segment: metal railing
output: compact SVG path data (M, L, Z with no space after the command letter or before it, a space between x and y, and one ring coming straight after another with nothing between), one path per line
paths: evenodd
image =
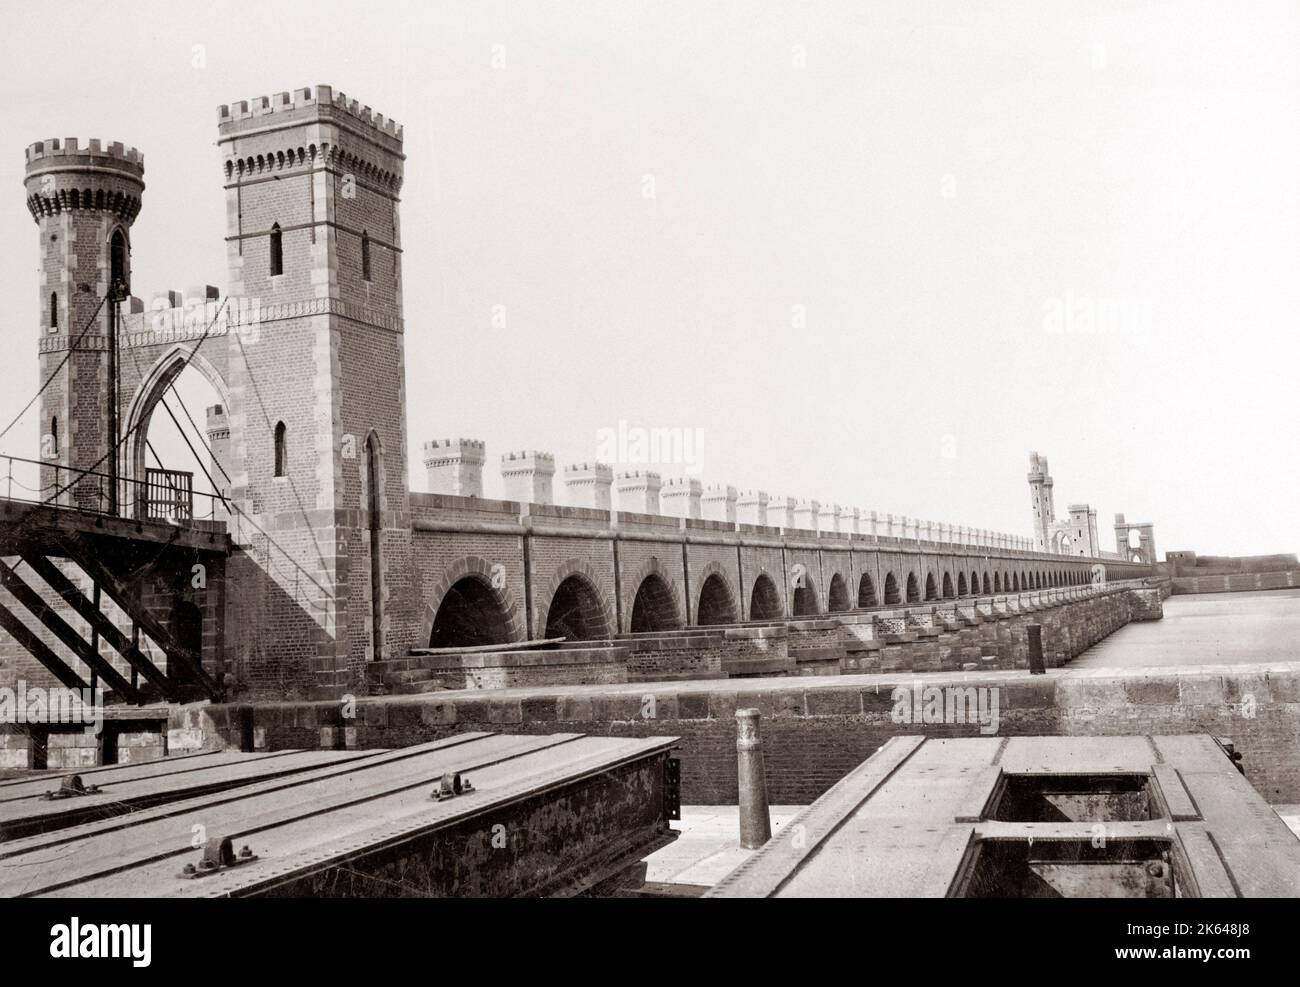
M114 481L118 495L117 516L136 519L185 523L197 520L224 519L228 513L222 495L194 490L192 472L147 468L145 479L115 478L106 473L72 467L53 462L0 455L0 493L9 500L32 503L45 503L100 514L111 514ZM196 512L196 497L200 507Z
M144 517L150 520L193 521L193 473L189 472L152 468L146 468L144 512Z

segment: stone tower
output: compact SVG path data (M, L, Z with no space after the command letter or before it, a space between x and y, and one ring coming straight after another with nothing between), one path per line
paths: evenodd
M1124 514L1119 513L1114 516L1114 525L1117 553L1130 561L1155 564L1158 560L1154 538L1154 524L1150 522L1127 522Z
M1048 551L1051 537L1051 527L1055 519L1053 491L1053 480L1050 476L1047 457L1031 452L1028 479L1030 485L1033 516L1034 548L1038 551Z
M275 652L267 655L265 642L245 642L252 655L265 654L268 669L294 668L297 687L306 673L320 694L336 693L355 680L367 661L404 652L415 632L409 600L410 530L407 482L399 198L404 160L402 127L324 85L219 107L218 130L226 195L228 262L232 312L237 308L242 329L229 335L231 493L253 523L237 527L236 536L263 577L256 606L267 608L260 625L275 629ZM275 547L257 532L274 532Z
M37 142L26 149L25 187L28 207L39 228L39 357L42 382L55 375L41 397L41 459L50 465L40 472L46 498L70 483L75 474L59 466L108 474L114 414L110 414L109 311L130 293L130 229L142 206L144 157L132 147L92 140L83 148L74 137ZM59 502L103 509L108 508L108 483L87 478L59 496ZM112 282L118 283L113 300L109 298Z

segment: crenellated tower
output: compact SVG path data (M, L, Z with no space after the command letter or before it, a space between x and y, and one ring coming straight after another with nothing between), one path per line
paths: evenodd
M1047 457L1031 452L1028 479L1031 490L1031 502L1033 517L1034 546L1036 551L1048 551L1051 540L1051 529L1055 519L1053 488L1054 482L1049 472Z
M90 140L84 148L75 137L36 142L26 149L25 184L28 209L39 227L39 354L41 381L53 377L41 397L41 459L50 465L40 472L46 497L71 484L58 501L103 509L108 508L109 484L93 479L72 483L76 469L109 474L117 409L111 389L110 310L130 293L130 231L142 204L144 164L141 153L122 144Z
M398 595L409 592L410 529L407 481L399 197L404 163L402 127L324 85L219 107L218 129L227 207L227 245L231 302L245 326L229 335L231 494L259 526L275 532L290 558L262 565L286 607L314 617L286 640L285 648L308 659L321 691L340 688L370 659L399 653L411 644L413 607Z

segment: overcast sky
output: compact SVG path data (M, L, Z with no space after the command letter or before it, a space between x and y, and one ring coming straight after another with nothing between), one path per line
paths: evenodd
M488 442L490 496L499 492L495 463L510 448L551 450L561 464L597 457L605 429L664 428L700 445L661 470L790 495L1029 535L1028 451L1050 456L1059 517L1073 501L1093 504L1109 549L1113 513L1155 522L1158 549L1247 554L1300 549L1295 428L1300 284L1300 4L1084 2L711 3L277 3L8 4L0 177L0 281L9 300L0 417L6 423L37 388L37 233L22 201L23 146L54 135L124 141L145 152L147 193L132 236L135 293L207 282L225 289L224 204L215 139L217 104L325 83L404 123L407 159L402 201L411 486L425 489L419 446L427 438L465 436ZM35 455L35 413L3 440L4 453Z

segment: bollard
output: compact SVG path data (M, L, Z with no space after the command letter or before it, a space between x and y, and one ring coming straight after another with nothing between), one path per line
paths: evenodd
M1045 674L1042 646L1042 627L1038 624L1028 624L1027 628L1028 636L1028 649L1029 669L1031 674Z
M737 709L737 753L740 844L743 848L757 849L770 839L771 833L762 746L759 729L759 709Z

